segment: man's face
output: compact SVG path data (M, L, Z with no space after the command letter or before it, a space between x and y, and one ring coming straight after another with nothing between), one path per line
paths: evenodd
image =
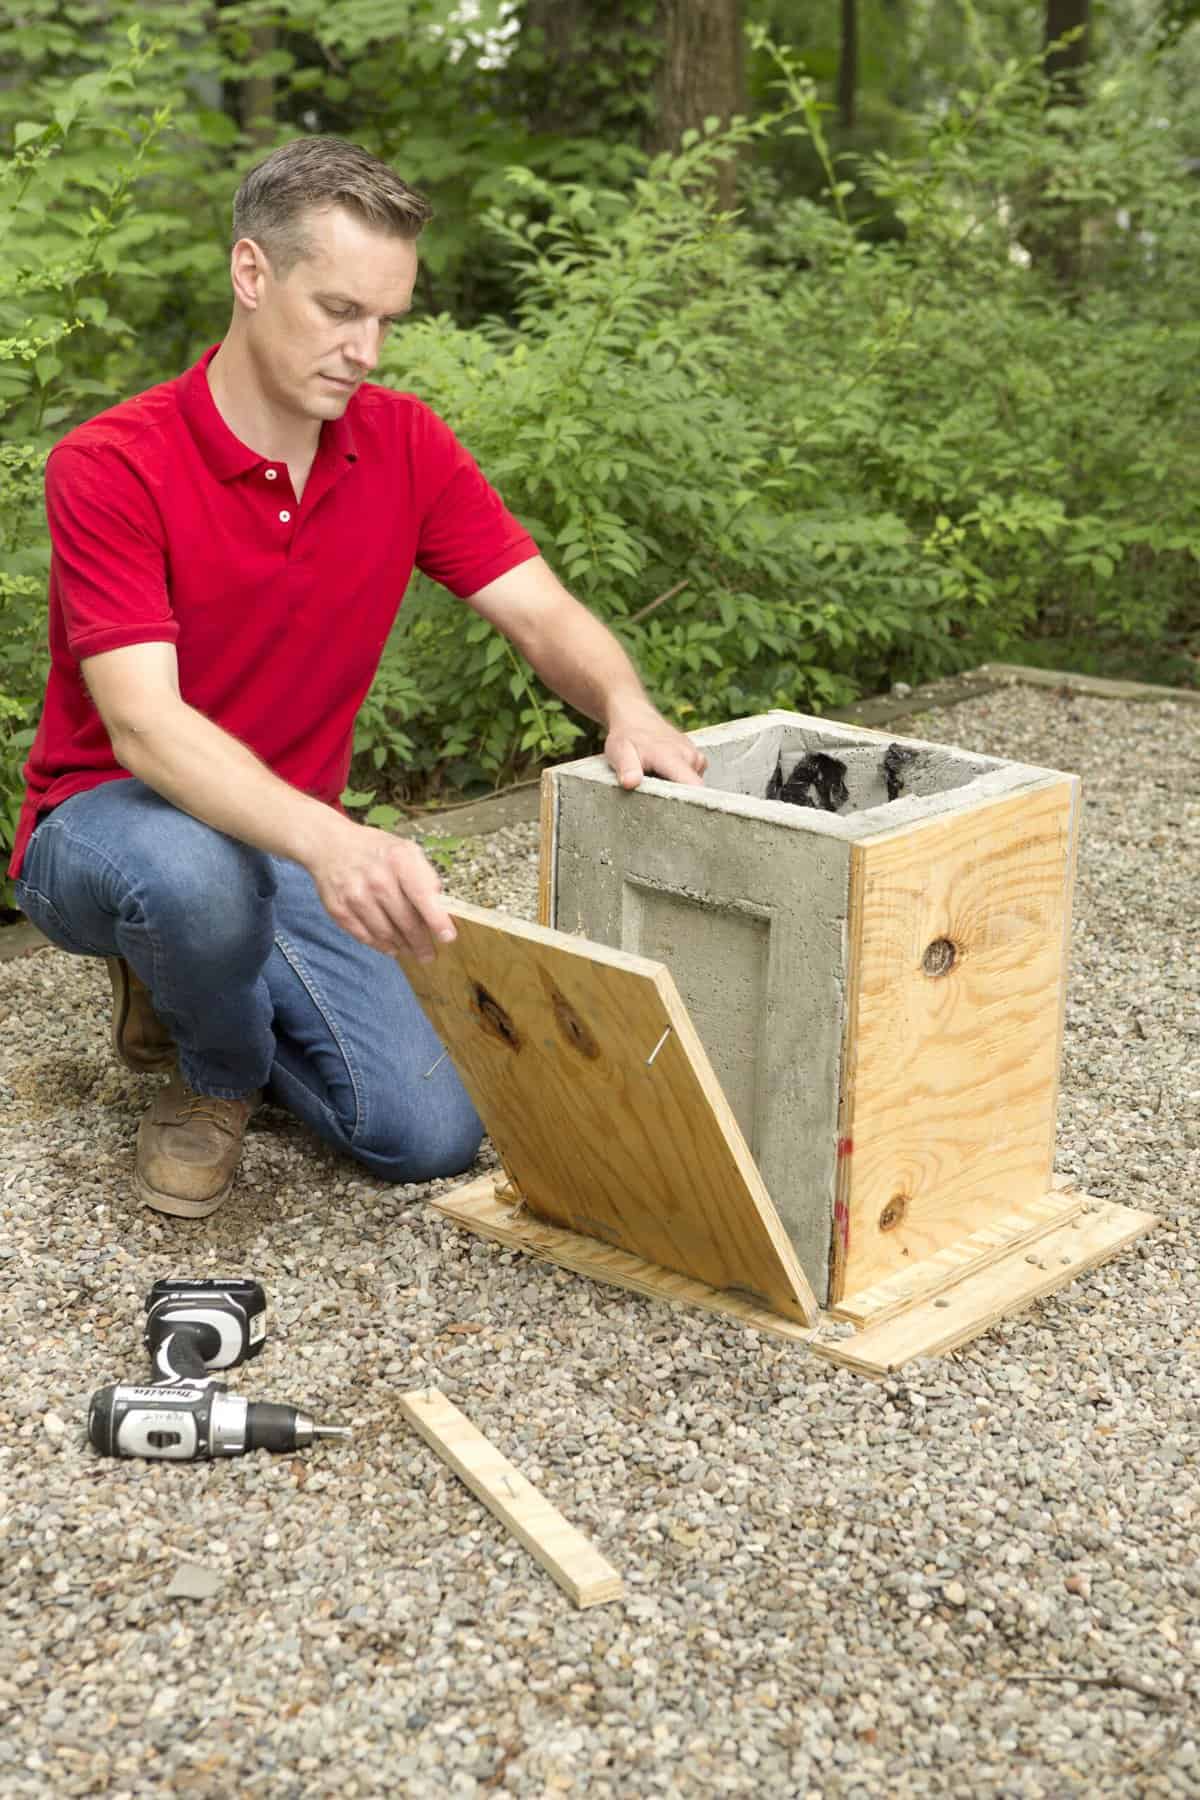
M256 303L249 311L247 340L263 390L275 406L315 421L341 417L355 388L373 372L389 327L409 310L418 269L416 244L376 232L350 213L335 208L308 216L303 227L310 251L280 280L260 252L251 279Z

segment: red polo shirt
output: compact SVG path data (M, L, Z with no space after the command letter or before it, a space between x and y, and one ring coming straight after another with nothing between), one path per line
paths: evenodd
M447 426L416 398L367 383L357 390L340 420L323 423L316 458L298 503L285 464L263 458L233 435L216 410L205 374L215 346L191 369L76 428L53 450L46 468L46 496L52 548L49 623L51 665L41 722L24 772L27 788L9 871L16 876L37 817L76 792L125 775L79 673L81 659L143 641L176 644L182 698L253 750L277 775L304 792L335 806L347 781L355 717L371 682L414 566L464 598L538 552Z

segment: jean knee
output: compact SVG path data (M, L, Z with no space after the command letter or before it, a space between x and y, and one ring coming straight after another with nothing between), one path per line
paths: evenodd
M464 1092L459 1102L448 1106L443 1099L439 1108L423 1115L410 1113L402 1120L392 1120L356 1137L350 1147L354 1157L384 1181L413 1184L461 1174L473 1165L484 1137L483 1125Z

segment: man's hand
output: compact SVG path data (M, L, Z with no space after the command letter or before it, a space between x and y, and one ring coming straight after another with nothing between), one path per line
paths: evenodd
M647 700L611 713L604 754L623 788L632 789L639 785L644 775L650 774L690 785L701 785L708 758L685 735L673 726Z
M306 862L323 905L338 925L359 941L382 952L410 954L423 963L433 960L437 944L453 941L457 934L452 920L441 901L442 881L418 844L334 815L337 827Z

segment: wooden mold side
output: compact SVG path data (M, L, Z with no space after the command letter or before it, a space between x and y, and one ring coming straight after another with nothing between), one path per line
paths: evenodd
M1026 1250L1047 1233L1068 1222L1081 1211L1083 1203L1078 1193L1055 1191L1020 1206L922 1260L909 1271L885 1278L870 1288L856 1292L831 1309L833 1317L864 1327L882 1322L944 1292L1017 1250Z
M837 1342L811 1341L815 1354L859 1374L880 1378L918 1357L946 1354L1103 1262L1158 1223L1153 1214L1115 1203L1085 1200L1086 1210L1038 1240L1030 1251L1017 1250L935 1298L927 1299L890 1319Z
M546 770L542 773L539 794L539 858L538 923L543 927L553 927L555 920L555 892L557 845L558 791L553 771Z
M833 1306L898 1274L915 1273L921 1261L1046 1193L1051 1182L1077 780L1057 775L1017 794L861 841L852 850L849 908L850 974L841 1097L839 1160L830 1302Z
M662 965L452 900L458 936L428 964L402 959L406 975L451 1056L505 1167L530 1209L543 1219L719 1289L734 1289L788 1318L814 1324L818 1305L669 974Z

